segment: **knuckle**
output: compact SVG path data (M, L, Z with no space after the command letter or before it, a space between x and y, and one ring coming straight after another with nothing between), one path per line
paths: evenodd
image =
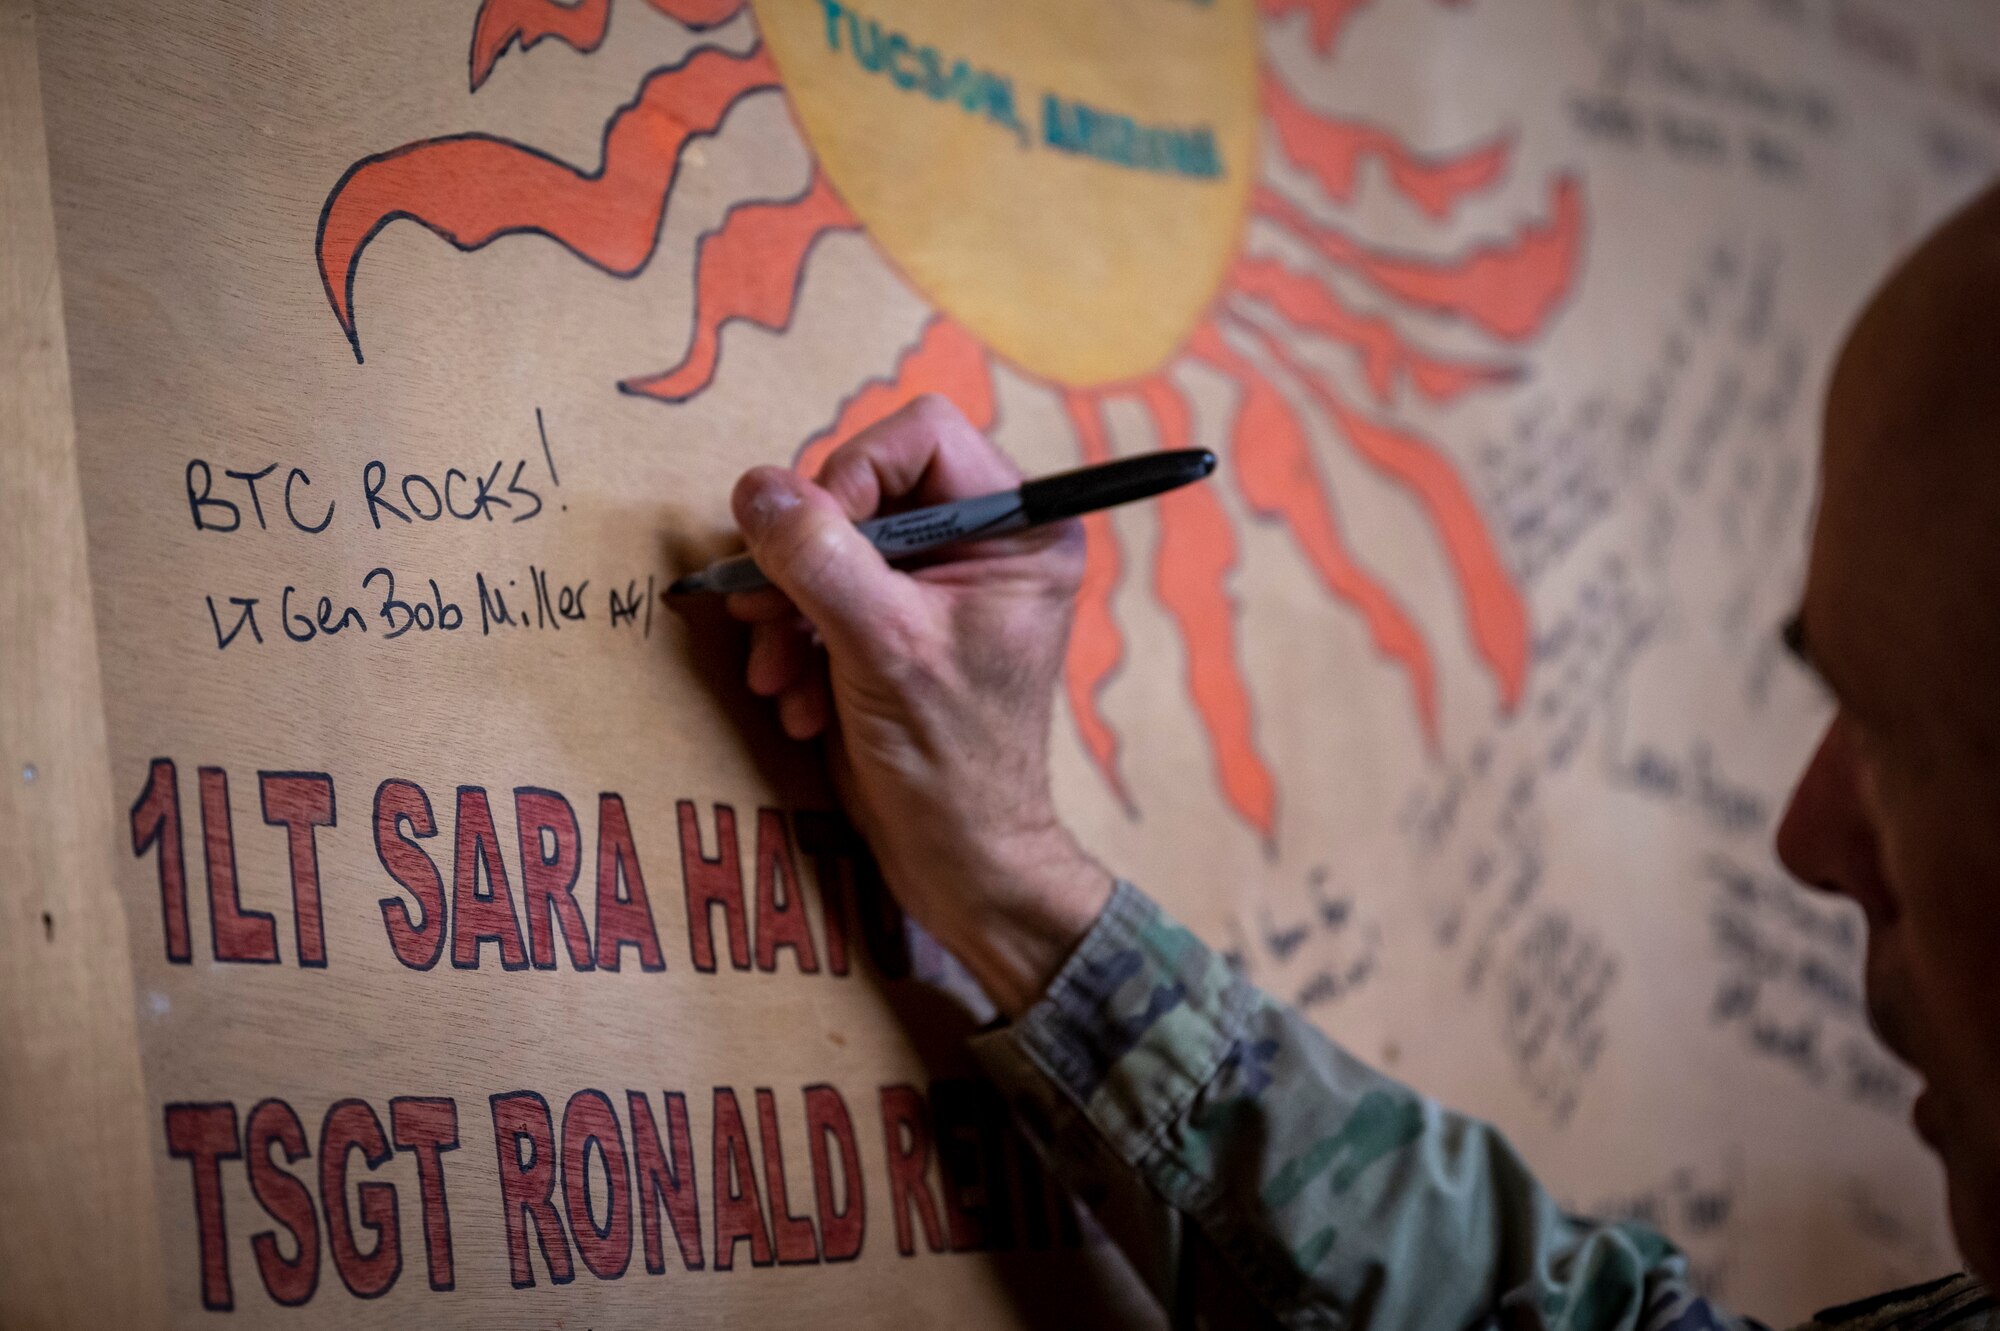
M852 434L826 457L821 467L818 483L825 487L827 480L867 466L868 460L883 450L882 428L870 427Z
M828 458L820 472L817 483L835 498L849 518L858 520L874 513L879 509L882 497L875 465L883 450L880 442L865 436L858 436Z
M1073 598L1080 590L1087 564L1088 542L1083 524L1079 520L1071 519L1051 529L1046 557L1050 590L1057 598L1065 601Z
M950 397L936 392L925 392L912 399L905 410L909 421L923 428L943 435L972 430L970 423Z
M911 428L928 440L935 453L941 456L999 455L997 451L984 433L970 421L951 399L937 393L927 393L912 401L909 408Z

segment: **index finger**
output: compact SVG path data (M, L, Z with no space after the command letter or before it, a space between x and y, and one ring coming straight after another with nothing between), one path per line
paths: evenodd
M934 504L1017 488L1023 474L948 398L926 393L846 441L827 458L816 481L837 498L854 521L886 511Z

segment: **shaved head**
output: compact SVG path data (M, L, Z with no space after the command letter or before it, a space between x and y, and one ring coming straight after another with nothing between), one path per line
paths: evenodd
M1839 356L1827 403L1822 502L1813 555L1826 557L1839 575L1825 594L1865 598L1867 619L1879 626L1898 621L1897 610L1920 609L1906 628L1916 636L1877 649L1897 649L1905 663L1943 672L1932 681L1953 690L1954 732L2000 756L2000 692L1992 672L2000 666L2000 184L1962 209L1905 261L1868 305ZM1831 650L1817 629L1809 595L1807 616L1815 645ZM1875 566L1865 577L1847 565L1859 559Z
M2000 420L2000 374L1996 374L2000 332L2000 183L1995 184L1954 215L1899 267L1870 302L1849 337L1837 364L1829 408L1856 413L1859 428L1919 429L1909 441L1958 452L1958 460L1973 461L1975 452L1988 455Z

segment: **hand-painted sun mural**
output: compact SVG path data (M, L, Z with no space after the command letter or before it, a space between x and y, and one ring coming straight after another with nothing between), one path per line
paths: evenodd
M1509 176L1510 138L1432 156L1376 125L1324 113L1287 85L1266 50L1301 38L1333 78L1343 31L1371 0L644 0L657 15L696 34L691 54L651 73L605 123L600 162L577 164L480 132L424 139L355 162L330 192L316 246L327 298L359 361L358 260L381 228L408 217L467 252L522 232L550 239L606 273L629 278L652 260L684 151L750 96L783 95L815 164L810 182L795 198L740 201L696 247L692 334L669 367L624 379L621 391L671 405L714 383L729 322L786 330L816 241L855 229L934 312L895 364L851 393L797 455L809 473L837 443L924 392L946 394L980 427L994 425L997 365L1060 398L1085 461L1112 455L1107 404L1136 403L1162 448L1198 442L1176 368L1195 362L1223 374L1238 395L1220 451L1248 508L1285 526L1327 590L1362 616L1377 649L1407 676L1417 728L1436 745L1439 687L1431 647L1402 602L1349 550L1311 438L1325 431L1418 501L1454 572L1470 638L1507 708L1522 697L1530 641L1525 604L1450 456L1391 414L1411 396L1440 405L1519 379L1518 347L1541 333L1571 290L1585 225L1579 182L1554 176L1539 217L1444 252L1414 253L1365 239L1342 221L1370 164L1427 219L1440 225ZM1238 539L1215 492L1194 486L1162 498L1152 588L1185 643L1188 689L1229 805L1268 840L1275 835L1277 783L1257 744L1229 587ZM1109 518L1089 519L1086 575L1066 670L1068 698L1087 753L1129 809L1118 740L1097 702L1125 649L1112 604L1125 562ZM507 51L553 38L586 55L607 39L612 0L485 0L474 20L468 71L475 94ZM1496 350L1479 361L1437 353L1408 332L1411 311L1455 323ZM1352 355L1368 391L1365 406L1298 352L1317 343ZM1286 237L1281 258L1253 237Z

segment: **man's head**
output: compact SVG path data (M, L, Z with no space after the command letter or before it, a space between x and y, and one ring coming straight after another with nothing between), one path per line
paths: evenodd
M1867 983L1871 1015L1882 1036L1927 1083L1915 1118L1947 1168L1954 1228L1969 1264L1989 1280L2000 1281L2000 187L1959 213L1899 269L1868 306L1839 359L1828 398L1821 496L1801 617L1806 654L1838 698L1839 710L1792 798L1778 836L1779 855L1800 880L1858 900L1869 924Z

